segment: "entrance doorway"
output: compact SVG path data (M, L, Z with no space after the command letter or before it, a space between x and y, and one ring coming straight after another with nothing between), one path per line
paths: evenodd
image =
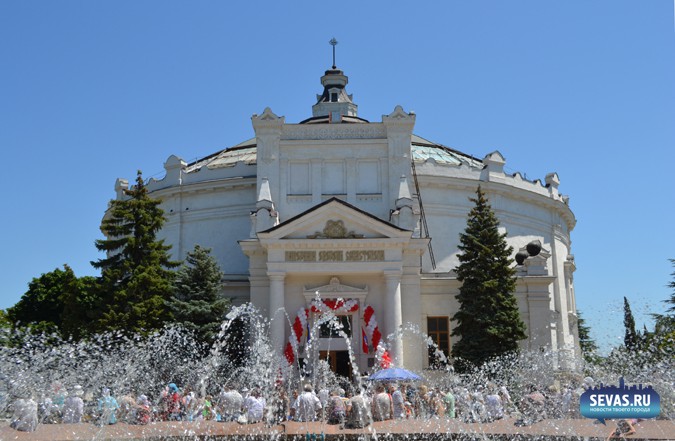
M332 371L339 375L346 377L352 380L352 370L349 357L349 352L345 350L340 351L320 351L320 358L327 361L330 366Z

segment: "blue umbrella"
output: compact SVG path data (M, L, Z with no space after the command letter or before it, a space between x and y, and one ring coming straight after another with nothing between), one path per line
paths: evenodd
M408 381L421 380L422 378L418 375L412 372L402 368L386 368L388 369L383 369L369 376L367 380L376 381Z

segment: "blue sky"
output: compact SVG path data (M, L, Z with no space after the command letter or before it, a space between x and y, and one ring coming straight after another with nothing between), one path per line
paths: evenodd
M0 309L16 303L32 278L68 263L79 276L97 274L88 262L99 258L93 242L101 236L98 227L118 176L132 180L138 168L148 177L162 177L164 161L173 153L189 161L252 137L250 116L268 107L291 123L309 117L315 94L321 91L319 78L331 64L330 37L338 38L337 63L350 78L349 90L359 107L359 115L376 122L398 104L417 114L416 134L480 157L498 148L507 159L506 171L525 173L529 179L543 179L547 172L557 171L579 224L572 233L577 303L592 328L592 334L605 348L622 342L622 296L628 296L640 327L650 313L663 311L675 252L675 184L671 170L675 163L675 26L672 0L564 0L485 0L430 2L362 2L88 1L0 1L0 146L4 162L4 208L0 217L1 244Z

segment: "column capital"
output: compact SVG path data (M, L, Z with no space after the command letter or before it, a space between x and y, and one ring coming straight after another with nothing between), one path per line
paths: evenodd
M271 282L272 281L284 281L286 274L285 272L281 272L275 271L273 272L268 272L267 274Z
M400 279L402 275L402 271L399 269L392 269L388 270L384 270L383 273L384 277L388 280L393 279Z

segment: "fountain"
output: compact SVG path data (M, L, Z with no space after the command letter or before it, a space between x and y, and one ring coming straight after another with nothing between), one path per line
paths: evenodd
M36 335L19 332L1 334L0 359L0 414L7 418L11 396L29 392L42 407L40 424L35 432L19 432L0 423L0 439L102 440L117 439L260 439L285 438L318 440L349 439L501 439L515 437L519 439L576 439L605 438L610 428L579 416L578 391L583 385L583 374L608 385L617 382L620 375L628 382L650 384L661 394L662 420L643 422L634 438L671 439L675 437L675 394L674 390L675 372L672 359L649 363L633 363L619 372L606 367L588 366L585 374L554 371L555 354L545 352L525 353L496 360L468 374L457 375L448 364L442 369L418 371L431 391L453 391L457 416L453 420L445 417L376 422L362 429L349 429L321 421L306 423L283 420L286 412L267 412L265 422L245 425L206 420L156 422L144 426L121 423L99 427L90 416L81 424L46 424L44 405L65 387L65 394L79 384L84 391L85 415L95 414L98 397L105 386L117 397L146 395L156 404L165 387L172 382L194 391L196 397L216 396L223 384L260 390L270 409L281 402L280 395L290 397L307 382L321 393L339 388L357 391L373 386L358 368L343 321L330 310L322 311L311 326L310 334L316 336L326 329L335 343L346 342L353 374L351 379L336 375L320 356L319 338L311 339L304 348L302 365L299 356L291 366L284 357L275 353L269 335L270 323L249 304L232 308L222 325L219 339L208 355L200 354L192 334L178 327L169 327L146 337L110 333L79 342L64 340L52 335ZM405 326L397 332L383 338L379 354L391 348L392 342L405 340L430 347L442 363L448 362L428 336L413 326ZM511 403L505 403L505 418L494 421L479 399L502 387L510 394ZM539 418L517 404L529 393L532 386L539 386L549 397ZM272 320L284 320L293 325L284 310L274 313Z

